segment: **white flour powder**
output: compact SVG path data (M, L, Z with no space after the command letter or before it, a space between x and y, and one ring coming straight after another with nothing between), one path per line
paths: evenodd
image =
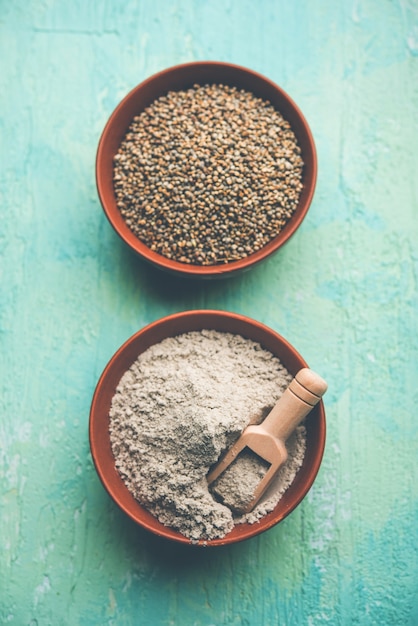
M274 484L254 511L244 516L235 516L229 507L216 501L208 489L206 479L207 472L224 450L232 445L247 424L262 421L293 378L275 357L256 343L237 335L209 330L188 333L162 341L146 350L123 376L113 397L110 413L110 439L117 469L134 497L163 524L175 529L193 541L221 538L240 522L252 523L273 509L299 469L305 453L306 435L304 427L300 425L288 442L289 458ZM233 497L242 489L252 489L251 476L237 475L221 488L226 503L229 490Z

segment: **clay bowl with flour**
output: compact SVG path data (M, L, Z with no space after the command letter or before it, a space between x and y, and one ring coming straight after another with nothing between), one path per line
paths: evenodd
M109 428L111 402L120 379L139 356L151 346L167 338L192 331L211 330L236 334L256 342L276 356L293 376L308 364L290 343L275 331L255 320L230 312L211 310L196 310L170 315L148 325L128 339L111 358L100 377L93 396L90 414L89 432L91 453L97 473L105 489L116 504L138 525L160 537L182 544L205 546L222 546L249 539L268 530L286 518L302 501L312 486L320 466L324 450L326 429L324 405L322 401L313 409L306 421L306 450L303 462L293 481L274 509L255 523L238 524L223 538L195 542L176 531L163 525L132 496L117 470L111 447Z
M249 269L263 261L279 250L294 234L304 220L313 198L317 175L317 156L313 137L307 121L297 104L283 89L266 77L247 68L223 62L202 61L183 64L168 68L151 76L130 91L117 106L104 127L99 143L96 158L96 179L98 194L105 214L114 230L125 244L145 261L160 269L179 276L201 279L211 279L228 277ZM170 92L189 89L195 85L221 84L250 92L264 101L268 100L290 125L295 135L300 148L303 161L302 190L293 213L283 228L260 248L237 260L204 265L191 261L186 263L167 256L161 251L155 251L135 234L128 226L118 207L114 183L115 157L134 117L139 115L156 100ZM139 191L132 191L141 202L145 211L147 204ZM149 229L150 217L144 215L145 223L144 228ZM241 214L238 219L238 227L242 217L244 200L240 205ZM163 221L168 219L165 209L160 216ZM187 246L190 242L190 231L187 230ZM208 198L205 202L207 208L212 204ZM169 233L165 233L164 241L169 240ZM184 212L183 207L180 214L183 222ZM160 173L158 177L161 181L165 174ZM188 159L184 158L183 169ZM235 226L230 232L237 232ZM174 201L174 196L170 201L171 206ZM225 217L220 222L225 225ZM264 198L260 204L266 204ZM180 187L175 183L175 190ZM252 176L246 175L247 180Z

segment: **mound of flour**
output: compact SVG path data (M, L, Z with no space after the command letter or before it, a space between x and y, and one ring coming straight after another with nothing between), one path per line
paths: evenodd
M244 516L235 516L230 507L217 501L208 490L206 475L223 451L232 445L247 424L261 422L293 378L276 357L257 343L234 334L208 330L191 332L164 340L145 351L122 377L112 400L109 426L111 443L117 469L132 495L163 524L177 530L192 541L222 538L239 522L254 522L273 509L299 469L305 452L306 434L303 426L298 427L287 443L289 458L273 485L255 510ZM238 483L248 484L248 477L238 475L223 490L238 491Z

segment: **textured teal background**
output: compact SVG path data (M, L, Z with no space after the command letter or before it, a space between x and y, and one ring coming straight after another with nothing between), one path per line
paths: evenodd
M108 1L0 0L1 198L0 247L1 262L0 585L0 623L21 626L159 625L170 626L418 625L418 305L417 286L418 264L418 6L416 0L193 0ZM323 465L308 498L283 523L258 538L227 548L194 551L163 543L130 522L107 497L91 464L87 433L90 402L97 379L111 355L134 331L167 313L202 307L228 309L259 319L284 335L329 382L326 406L329 433ZM314 202L301 228L281 252L260 267L236 279L202 285L173 280L143 265L116 237L101 211L95 188L94 163L98 139L111 110L130 89L152 73L179 62L209 59L239 63L269 76L293 96L310 123L318 148L319 176Z

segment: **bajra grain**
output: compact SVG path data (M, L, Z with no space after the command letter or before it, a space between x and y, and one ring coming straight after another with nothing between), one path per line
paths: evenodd
M166 257L188 264L207 265L227 263L248 256L263 247L281 231L293 214L298 204L302 188L303 162L299 145L290 125L271 104L246 91L222 85L196 85L190 89L171 92L155 101L133 120L114 160L114 186L118 208L130 229L147 246Z

